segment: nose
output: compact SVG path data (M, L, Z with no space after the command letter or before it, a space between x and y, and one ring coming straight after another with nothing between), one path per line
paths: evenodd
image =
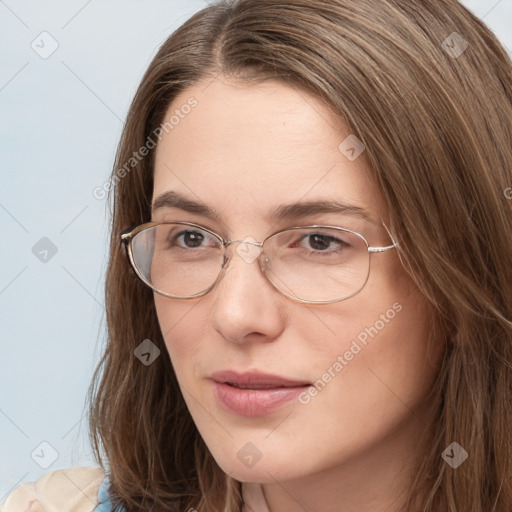
M287 299L275 289L262 272L258 261L260 257L263 266L268 265L268 258L262 253L261 245L249 237L243 240L230 241L226 253L227 260L223 276L211 292L213 328L229 341L240 344L251 340L270 341L278 337L283 329L283 304Z

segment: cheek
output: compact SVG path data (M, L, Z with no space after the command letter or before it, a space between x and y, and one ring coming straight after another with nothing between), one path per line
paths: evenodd
M387 404L388 410L382 409L382 414L389 414L390 418L394 416L398 418L403 414L407 414L425 399L431 390L439 371L445 345L438 340L430 340L432 311L430 305L421 297L415 294L400 298L401 309L391 321L368 342L368 347L362 361L366 368L360 368L361 372L366 374L368 381L368 406L378 401Z
M367 355L366 362L370 370L374 370L375 377L380 379L384 385L389 383L391 392L406 398L413 400L423 394L431 384L439 362L441 344L436 344L434 352L429 355L429 346L431 310L426 305L410 299L402 298L400 305L401 309L391 321L375 334L375 330L384 324L376 322L368 332L375 335L370 337L368 344L372 346Z
M204 322L191 321L194 317L194 309L198 301L177 301L155 294L154 296L155 304L158 320L164 341L177 377L181 380L185 371L195 370L193 363L199 355L199 348L204 335Z
M360 313L357 322L350 323L349 312L343 311L345 322L338 320L340 334L330 343L314 352L310 349L308 362L313 369L314 385L301 399L300 421L289 425L291 437L304 435L301 429L307 424L307 431L331 441L333 463L338 458L363 448L388 435L405 422L428 395L437 376L443 352L443 344L434 343L432 352L427 351L431 312L426 302L410 295L394 296L396 300L389 303L384 299L375 310L373 305L364 315ZM414 414L419 417L427 413L427 409L422 408ZM343 432L343 440L339 441L339 432ZM313 447L310 456L314 457Z
M312 365L321 386L328 381L337 381L334 385L326 384L327 393L319 390L318 395L323 394L325 399L338 401L349 390L357 394L360 411L374 408L377 402L393 404L400 408L405 404L413 405L428 393L438 373L445 346L440 340L429 343L432 326L433 308L402 269L395 272L391 261L387 278L375 272L374 277L360 293L336 308L319 312L320 317L332 334L325 336L325 344L317 343L311 354ZM301 333L312 332L304 325ZM355 403L346 404L352 409Z
M414 401L430 387L438 369L444 346L439 342L430 343L433 313L433 308L409 278L402 272L387 283L386 292L376 303L380 304L379 310L372 309L372 316L367 318L367 323L362 331L367 344L364 362L376 378L380 378L383 385L389 383L390 391Z

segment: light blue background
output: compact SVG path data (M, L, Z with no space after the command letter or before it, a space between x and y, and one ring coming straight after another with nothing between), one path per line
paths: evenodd
M0 148L0 309L1 361L0 384L0 504L12 488L23 481L34 481L47 471L79 465L96 466L87 438L87 423L83 418L86 391L104 343L103 283L107 254L108 220L106 200L94 199L92 191L108 180L124 118L139 81L158 47L169 34L195 12L207 5L206 1L176 0L154 1L101 0L35 1L0 0ZM512 47L512 0L465 0L464 4L474 11L498 35L509 51ZM44 30L58 42L58 48L48 59L42 59L30 46ZM44 264L32 252L32 247L43 237L48 237L57 248L57 253ZM52 448L39 445L48 442L59 455L49 467L41 467L30 457L33 451L45 457L33 456L42 464L52 456Z

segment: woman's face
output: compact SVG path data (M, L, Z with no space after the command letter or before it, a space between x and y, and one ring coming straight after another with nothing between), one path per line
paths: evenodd
M232 244L228 272L206 296L185 300L154 295L160 327L184 398L198 430L221 469L240 481L269 482L291 480L328 472L355 478L363 459L366 476L399 465L417 446L418 434L426 423L422 406L415 410L431 389L442 353L440 344L427 354L427 336L432 311L404 270L394 249L371 255L371 271L366 285L354 297L335 303L317 305L295 302L280 293L264 276L256 260L245 258L240 244ZM170 106L164 120L174 117L156 149L153 201L170 190L192 201L206 205L218 218L168 205L153 209L152 221L191 221L217 232L227 240L262 240L268 235L286 227L317 224L340 226L362 233L371 246L386 246L392 243L381 221L387 218L386 204L367 166L363 149L344 127L340 127L322 101L273 80L248 86L219 77L210 82L204 82L182 92ZM307 384L299 389L280 391L240 391L212 379L216 371L261 372ZM271 221L270 213L286 204L320 201L343 203L361 209L364 215L348 211L312 212ZM265 410L266 399L280 394L293 398ZM322 250L310 240L303 240L303 249ZM218 397L224 388L232 408ZM251 392L260 397L251 410Z

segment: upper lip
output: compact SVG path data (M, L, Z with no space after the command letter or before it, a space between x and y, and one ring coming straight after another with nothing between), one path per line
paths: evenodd
M264 386L287 387L292 387L308 385L311 384L309 382L302 380L289 379L278 375L269 374L256 370L241 373L231 370L225 370L213 373L210 377L215 381L221 383L227 383L237 385L250 385L255 386L259 385Z

